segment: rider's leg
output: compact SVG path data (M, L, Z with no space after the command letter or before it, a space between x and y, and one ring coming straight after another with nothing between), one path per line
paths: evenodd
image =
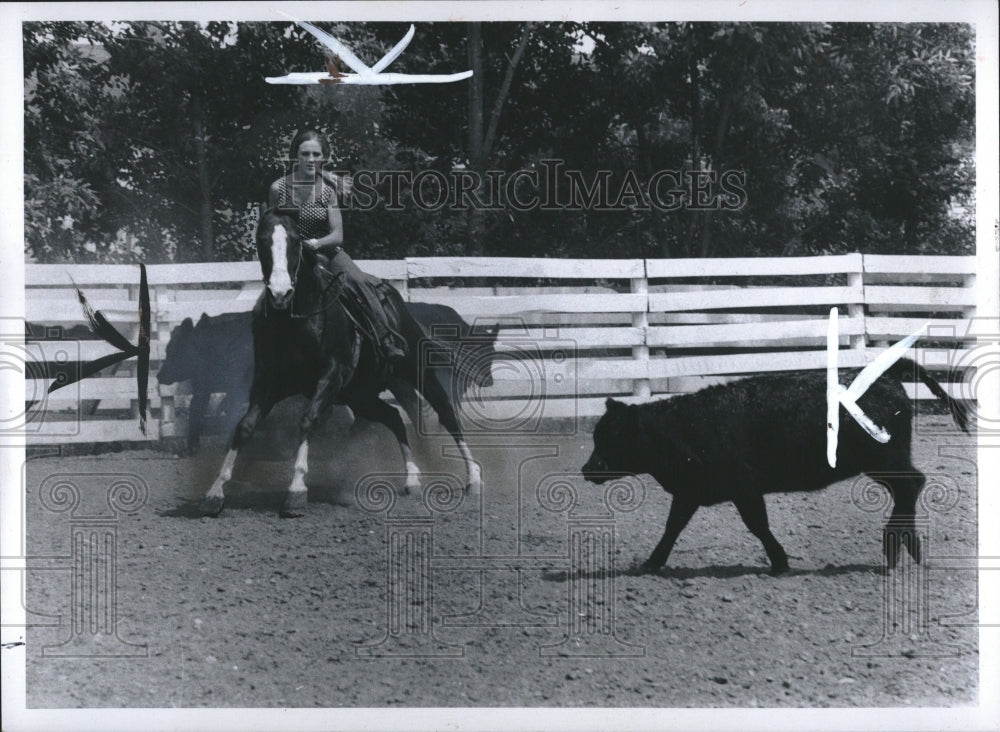
M334 272L343 271L354 291L358 293L374 327L378 346L389 360L401 359L405 356L404 346L390 326L386 312L377 294L376 287L381 280L362 271L342 249L337 248L335 253L331 252L329 269Z

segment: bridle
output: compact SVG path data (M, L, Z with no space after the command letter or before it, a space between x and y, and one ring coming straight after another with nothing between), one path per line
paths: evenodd
M339 284L342 289L347 277L342 273L334 274L319 294L320 306L317 310L304 314L296 314L295 309L295 300L299 274L304 257L301 250L302 244L300 240L297 244L299 249L295 270L291 277L291 289L292 293L289 304L288 316L292 319L299 320L309 318L326 310L329 305L323 303L325 297L332 287ZM342 304L337 296L336 301L354 322L358 325L356 320ZM265 317L271 308L266 307L270 298L265 297ZM263 283L267 289L269 277L263 277Z
M299 250L295 270L291 277L291 289L292 293L289 304L288 315L290 319L297 320L307 319L326 310L332 302L324 304L324 300L327 294L334 285L338 285L339 289L334 301L355 327L355 338L357 347L362 333L367 332L366 328L342 301L339 295L346 283L346 273L340 273L332 274L329 281L319 294L320 306L313 312L302 314L295 314L295 300L299 274L304 257L301 248L305 245L298 239ZM273 306L269 306L269 298L265 295L264 317L268 315ZM263 279L266 291L268 284L268 276Z

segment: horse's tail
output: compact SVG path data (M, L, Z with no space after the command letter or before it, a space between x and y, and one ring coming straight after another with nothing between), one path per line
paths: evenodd
M933 395L945 403L949 408L956 423L964 432L968 432L968 411L964 404L947 394L936 379L934 379L924 367L909 358L901 358L889 368L887 372L899 378L912 378L914 375L929 388Z

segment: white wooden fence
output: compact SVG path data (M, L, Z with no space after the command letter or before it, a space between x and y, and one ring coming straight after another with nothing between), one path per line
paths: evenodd
M953 396L962 393L949 370L975 342L967 333L975 302L975 257L847 255L795 258L631 260L573 260L510 258L416 258L397 261L359 261L360 267L393 283L407 300L450 304L470 322L501 325L493 387L475 395L502 414L518 413L528 405L546 417L590 416L602 413L607 395L634 402L685 392L752 373L826 367L825 342L829 308L839 307L842 367L865 365L875 352L929 322L929 334L914 357L937 373ZM156 385L155 376L172 329L185 318L250 310L262 287L257 262L148 266L152 318L149 436L143 438L132 415L137 411L134 360L45 397L48 379L28 380L27 399L44 399L28 443L153 440L183 433L183 423L175 421L174 401L184 401L184 390ZM133 343L137 337L138 266L30 265L26 267L26 310L29 323L68 327L85 323L70 278ZM41 361L90 360L115 350L101 341L29 341L29 357ZM924 385L907 385L917 398L931 397Z

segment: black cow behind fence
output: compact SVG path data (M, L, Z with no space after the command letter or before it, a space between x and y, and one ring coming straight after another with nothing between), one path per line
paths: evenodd
M893 512L884 530L884 552L889 566L895 566L901 544L919 563L920 546L914 523L917 499L926 479L911 462L912 407L900 380L913 373L950 407L958 425L967 432L965 412L920 365L902 358L870 387L858 402L863 411L892 435L888 443L877 442L840 406L840 426L836 468L828 466L826 450L827 397L826 372L817 371L755 377L652 403L629 406L611 399L593 434L594 451L582 469L585 478L596 483L627 475L651 474L673 497L663 537L639 571L656 572L666 561L677 538L698 508L732 500L750 531L764 544L774 574L788 570L787 554L770 531L764 498L765 493L815 490L862 473L888 486L894 501Z
M167 344L165 358L157 373L158 383L167 385L190 380L192 397L188 412L188 427L187 442L189 451L193 453L198 449L205 424L211 394L220 393L224 395L218 411L226 415L227 431L234 429L237 419L244 413L252 382L254 362L250 312L226 314L214 317L203 314L196 325L189 318L173 329Z
M158 383L167 385L190 380L192 397L189 408L187 439L188 451L197 452L205 426L212 394L222 394L223 398L218 407L218 413L224 415L223 430L230 433L244 412L249 398L254 362L250 311L213 317L203 314L196 325L189 317L173 329L166 347L166 354L157 374ZM492 385L492 366L495 356L496 327L472 327L450 306L428 303L406 303L406 308L421 327L429 345L451 349L451 365L441 364L439 358L428 358L420 366L420 380L434 378L450 396L455 406L474 387L486 388ZM419 425L419 394L405 380L397 380L390 384L391 390L414 424Z
M223 507L225 485L231 477L236 457L259 423L281 399L302 394L310 400L299 424L299 445L292 479L281 515L294 516L304 507L307 494L305 479L308 467L308 441L320 415L336 403L349 405L355 415L385 424L397 438L406 467L406 491L419 486L419 472L411 457L406 431L398 412L378 395L398 381L420 391L437 414L442 425L451 433L466 464L468 491L477 493L481 487L480 471L465 443L450 396L436 379L420 379L420 360L425 333L406 310L397 290L386 285L384 295L398 318L399 328L408 345L408 356L387 371L372 345L339 299L344 281L323 276L313 249L302 246L291 219L271 211L263 215L257 230L256 244L266 287L252 311L254 370L248 409L238 425L218 477L204 497L202 508L206 514L217 515Z

